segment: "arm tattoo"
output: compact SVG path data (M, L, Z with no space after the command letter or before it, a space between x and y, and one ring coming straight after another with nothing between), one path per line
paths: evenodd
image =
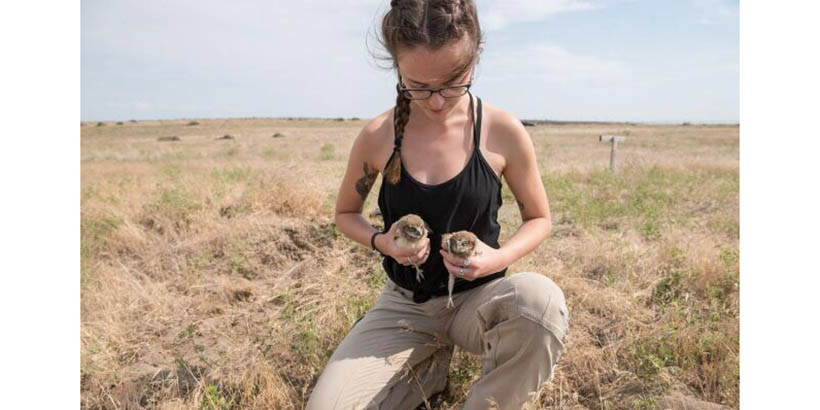
M356 181L356 190L362 198L363 202L365 200L368 194L378 175L378 170L374 168L372 169L369 168L367 163L363 162L364 175L360 179Z

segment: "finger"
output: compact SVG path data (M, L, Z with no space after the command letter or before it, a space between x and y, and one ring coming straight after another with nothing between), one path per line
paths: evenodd
M423 251L419 260L420 260L420 264L426 262L429 257L431 250L431 248L429 242L427 244L422 250Z
M403 255L398 257L397 261L404 266L412 266L410 256L405 256Z
M455 257L448 252L443 250L440 250L440 254L442 255L444 261L448 262L452 264L453 264L453 258Z
M441 254L443 255L445 260L446 260L450 263L455 266L460 267L464 266L464 259L461 258L446 252L445 252Z
M426 248L421 248L415 255L414 253L413 259L414 261L418 261L419 263L423 263L423 262L426 258L427 253L428 249Z
M445 266L452 275L465 280L472 281L475 279L473 270L469 268L464 268L448 263L450 262L445 262ZM458 277L458 272L463 269L463 275Z

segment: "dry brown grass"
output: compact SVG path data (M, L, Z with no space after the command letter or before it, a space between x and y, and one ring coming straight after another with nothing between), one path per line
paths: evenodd
M114 127L82 127L81 304L81 396L83 408L159 408L164 409L223 408L302 408L329 355L357 318L369 309L385 279L376 255L341 236L332 223L332 208L351 143L364 122L249 119L243 120L145 121ZM595 124L530 127L553 212L553 236L510 268L511 273L534 269L553 278L565 291L572 317L568 345L554 380L542 387L532 408L592 409L711 408L713 402L737 409L739 376L738 231L738 128L734 126L635 126ZM480 372L480 359L459 349L451 366L449 390L432 401L432 409L457 409ZM609 146L597 142L597 134L627 134L629 140L619 148L619 172L612 176L607 171ZM500 218L503 243L521 223L511 194L505 189ZM161 136L180 136L180 141L159 142ZM364 210L373 208L376 195L371 193ZM233 140L214 139L229 133Z

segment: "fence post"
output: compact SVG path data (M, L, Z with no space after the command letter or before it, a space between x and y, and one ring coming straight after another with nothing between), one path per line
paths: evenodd
M622 136L600 135L599 138L599 142L611 142L610 167L610 171L613 172L615 171L615 163L617 147L617 143L625 141L626 138Z

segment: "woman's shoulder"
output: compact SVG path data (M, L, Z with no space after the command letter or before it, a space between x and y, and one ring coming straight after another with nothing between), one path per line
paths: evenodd
M482 100L483 111L482 116L482 134L487 136L486 140L488 145L492 145L496 150L503 152L517 151L521 145L530 142L530 137L522 122L513 114L487 103Z
M353 147L357 147L362 150L362 154L368 158L370 163L374 164L381 170L385 164L381 163L386 160L385 153L389 154L392 150L393 144L393 107L374 117L367 122L360 132Z

